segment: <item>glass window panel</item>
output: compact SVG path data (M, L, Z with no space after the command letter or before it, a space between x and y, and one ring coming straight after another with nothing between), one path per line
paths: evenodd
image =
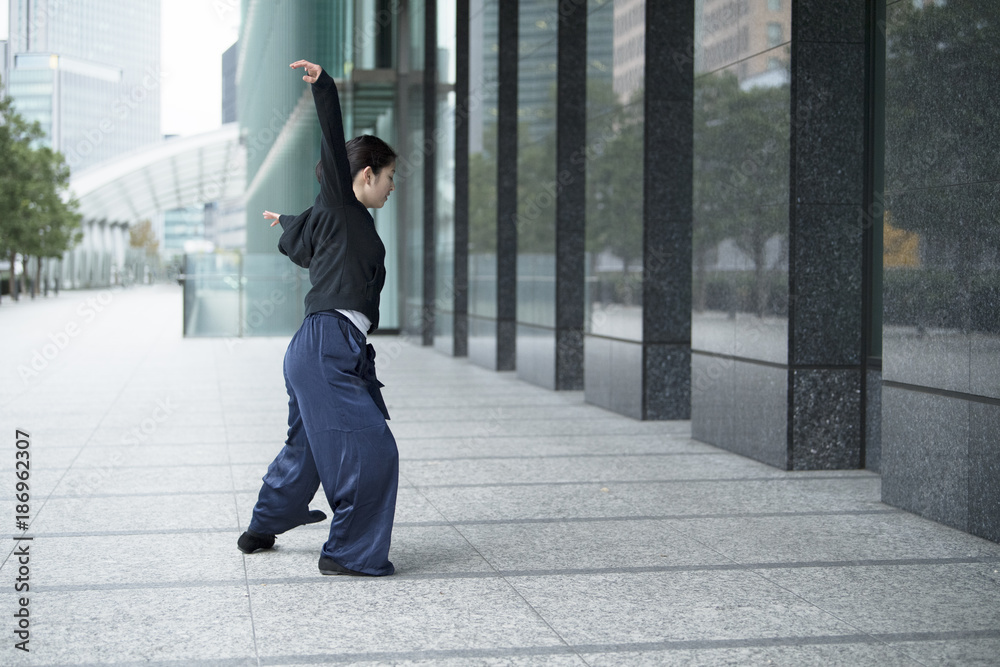
M698 350L782 363L787 363L788 229L790 102L788 46L768 47L776 36L789 32L791 16L787 6L777 18L771 8L716 0L703 0L696 5L696 71L694 116L692 348Z
M587 116L586 175L586 304L585 327L587 333L637 341L642 339L642 276L644 91L644 2L635 0L590 0L588 20Z
M517 318L519 322L549 327L555 327L555 271L556 139L555 115L557 83L557 3L550 0L522 0L519 9L518 124L518 199L517 222L518 246L517 279Z
M496 207L497 203L496 185L497 177L497 73L499 48L498 41L498 0L471 0L470 5L470 81L469 144L469 315L495 319L497 311ZM470 339L475 334L470 322Z

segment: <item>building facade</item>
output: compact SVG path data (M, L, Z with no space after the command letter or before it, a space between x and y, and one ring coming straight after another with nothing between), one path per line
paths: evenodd
M303 2L279 13L268 3L245 0L239 64L241 122L247 135L249 210L303 210L316 194L311 175L319 140L308 92L286 66L300 56L322 63L341 82L348 136L371 130L387 138L400 153L396 194L375 219L391 251L383 320L422 343L554 390L582 390L587 401L641 419L690 419L695 438L788 470L870 469L882 473L884 501L992 540L1000 540L1000 307L1000 237L996 223L998 138L996 76L1000 6L968 0L666 0L660 3L631 0L389 0L367 3ZM248 248L273 255L276 238L248 220Z
M125 3L104 0L10 0L9 7L8 75L4 82L7 94L14 98L17 111L29 121L38 121L45 133L45 143L64 155L71 171L77 172L160 141L160 89L163 73L160 67L160 0ZM84 219L82 242L59 262L46 260L45 279L69 287L107 285L119 280L123 268L128 226L124 221Z
M63 153L71 169L78 170L160 140L160 2L155 0L123 4L107 0L13 0L9 3L10 95L15 98L19 113L40 123L52 148Z

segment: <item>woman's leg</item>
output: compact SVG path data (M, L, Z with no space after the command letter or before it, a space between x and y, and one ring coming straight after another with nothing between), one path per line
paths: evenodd
M285 381L289 399L288 429L286 443L270 465L264 477L249 529L253 533L268 535L277 535L300 525L324 520L327 516L319 510L309 511L308 505L315 495L320 482L296 394L288 378L287 367L289 356L295 354L298 335L290 343L286 358Z
M398 481L398 450L383 414L375 402L362 375L368 359L364 336L349 323L333 316L320 314L306 318L315 324L310 330L319 347L316 356L289 364L288 375L298 398L314 464L333 512L329 538L322 550L322 555L353 571L375 575L390 575L394 570L388 557Z
M395 570L388 558L395 509L398 481L398 454L395 441L384 419L382 424L352 431L326 431L310 440L316 462L333 514L329 536L321 555L350 570L373 575L390 575Z

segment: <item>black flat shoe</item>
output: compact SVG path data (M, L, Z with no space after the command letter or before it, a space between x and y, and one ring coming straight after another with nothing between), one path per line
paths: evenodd
M251 554L257 551L271 549L275 542L275 536L268 534L260 534L247 530L239 538L237 544L239 550L246 554Z
M329 557L321 556L318 564L321 574L326 575L341 575L364 576L374 576L372 575L348 569L342 566Z

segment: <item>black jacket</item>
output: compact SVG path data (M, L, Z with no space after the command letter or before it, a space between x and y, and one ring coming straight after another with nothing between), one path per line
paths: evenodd
M319 193L312 207L297 216L281 215L279 219L283 232L278 243L279 250L296 264L308 270L312 287L305 297L305 315L327 310L343 309L360 311L372 322L372 332L377 328L379 317L379 299L385 280L385 248L376 231L372 216L354 195L346 148L342 114L335 82L324 70L311 87L322 131L321 158L323 175Z

